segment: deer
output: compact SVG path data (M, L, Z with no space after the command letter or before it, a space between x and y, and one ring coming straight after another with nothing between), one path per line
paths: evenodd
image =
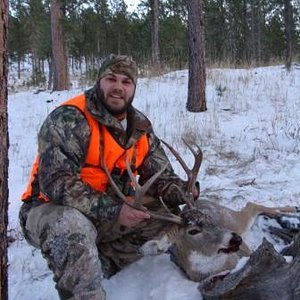
M176 150L166 142L162 140L162 142L170 151L175 157L184 170L187 176L187 187L184 191L175 185L181 195L185 206L180 214L176 214L172 213L161 199L159 199L165 212L154 212L146 208L145 204L154 200L147 196L147 192L152 185L155 184L155 180L163 173L167 166L166 165L141 186L131 170L129 162L126 162L126 168L135 189L135 194L133 199L129 200L120 190L110 174L102 158L102 167L106 174L112 187L122 202L136 209L147 212L151 218L169 222L169 226L156 238L145 243L140 249L141 255L156 255L170 250L172 260L182 269L189 279L199 282L215 274L233 269L236 265L242 255L251 255L252 251L243 241L242 236L252 225L258 215L263 214L276 217L297 212L296 207L267 207L250 202L240 211L236 211L208 200L195 200L192 193L203 158L203 153L201 149L197 144L191 146L184 138L183 141L194 157L194 165L190 169Z

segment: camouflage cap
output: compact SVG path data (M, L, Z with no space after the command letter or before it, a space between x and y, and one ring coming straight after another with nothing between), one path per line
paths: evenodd
M133 60L131 56L121 55L110 54L108 57L106 57L101 66L98 73L98 77L101 78L109 74L115 73L116 74L124 74L128 76L133 82L136 86L138 74L136 62Z

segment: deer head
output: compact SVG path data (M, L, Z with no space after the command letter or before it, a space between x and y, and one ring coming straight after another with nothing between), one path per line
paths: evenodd
M128 161L126 163L127 171L132 181L135 191L135 195L133 200L129 201L125 195L121 192L111 176L102 158L102 167L108 177L111 185L121 200L128 205L138 210L147 211L152 218L170 222L177 225L172 227L172 232L167 233L170 237L170 242L164 244L168 246L172 243L171 252L171 257L173 261L183 269L190 279L195 281L199 281L208 276L234 267L238 259L236 254L242 242L241 237L234 233L217 226L211 218L196 208L193 192L195 185L197 176L202 162L203 155L199 146L195 145L196 150L184 140L183 140L186 145L194 156L194 165L190 169L175 149L167 143L162 141L176 158L186 173L188 178L185 190L175 185L182 197L183 202L187 204L179 216L172 213L161 199L160 200L165 210L164 214L148 210L143 204L143 199L150 187L155 181L166 169L167 165L162 168L159 172L154 174L142 187L138 182L133 174ZM143 251L148 252L147 247L153 247L154 244L161 251L167 250L159 244L159 239L156 244L153 240L146 243ZM164 237L164 243L166 238Z

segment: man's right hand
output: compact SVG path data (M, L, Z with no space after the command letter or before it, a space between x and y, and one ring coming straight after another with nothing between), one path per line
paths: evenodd
M149 214L139 210L137 210L125 204L123 204L119 214L118 220L119 224L130 228L135 226L146 219L150 219L150 215Z

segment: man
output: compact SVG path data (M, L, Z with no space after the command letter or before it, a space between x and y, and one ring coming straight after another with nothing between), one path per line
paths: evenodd
M147 212L136 210L121 202L115 194L103 169L104 162L114 180L125 195L132 196L134 192L130 184L130 179L126 170L126 158L130 161L131 168L139 174L141 185L168 163L166 170L162 173L149 190L149 194L156 200L148 203L148 208L155 210L161 209L161 203L157 200L160 196L172 211L176 211L181 203L180 195L174 184L184 188L186 184L179 179L173 170L148 119L132 106L137 80L137 66L129 56L118 56L111 54L103 63L99 71L99 77L94 87L82 94L64 103L53 111L46 119L40 130L38 137L38 153L26 191L22 196L23 203L20 212L20 219L24 234L29 243L40 249L54 275L57 289L61 299L105 299L105 294L100 283L103 276L109 277L125 266L139 258L138 249L142 244L156 235L167 224L161 221L153 220Z

